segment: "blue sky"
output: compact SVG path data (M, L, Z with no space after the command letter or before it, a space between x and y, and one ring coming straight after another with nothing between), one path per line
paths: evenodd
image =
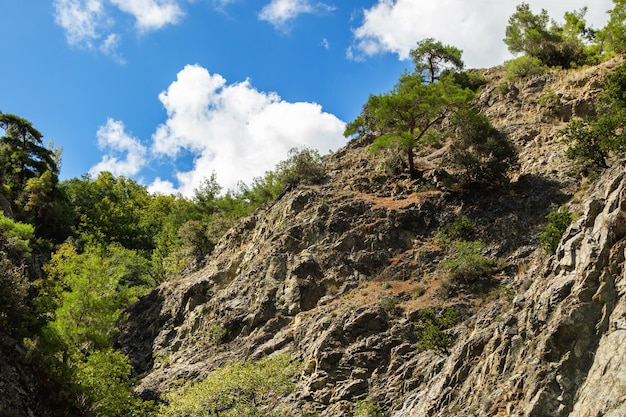
M253 0L2 0L0 34L3 39L0 98L0 111L16 114L31 121L62 153L61 179L107 170L131 178L159 193L179 192L189 196L213 171L224 188L234 187L238 180L249 184L284 159L291 147L307 146L319 149L322 155L347 143L342 134L346 122L355 119L369 94L389 91L403 70L412 66L407 54L421 38L432 37L462 49L468 68L491 67L511 58L502 41L507 20L519 1L503 0ZM535 13L544 8L558 21L566 10L588 6L587 20L597 29L605 24L612 0L528 0Z

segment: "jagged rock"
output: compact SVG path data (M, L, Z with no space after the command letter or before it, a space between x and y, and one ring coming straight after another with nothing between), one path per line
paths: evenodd
M626 243L626 184L623 165L617 165L573 201L581 183L565 173L569 165L557 133L571 117L591 114L603 75L622 62L619 57L598 67L568 72L554 71L510 84L509 94L498 94L497 87L505 81L502 67L483 71L489 82L477 97L477 106L516 143L521 155L520 167L510 187L498 190L433 190L433 186L446 181L446 174L435 169L420 179L389 175L377 168L379 161L367 152L372 136L357 139L324 160L327 177L323 184L294 188L229 231L220 241L202 269L166 283L128 309L128 320L121 324L118 345L130 358L141 381L138 391L143 397L157 399L181 379L196 380L234 358L258 358L277 352L287 352L303 366L295 394L280 400L294 410L315 410L322 417L351 417L356 400L368 398L380 404L389 416L574 416L623 415L626 391L622 343L626 337L626 282L623 278ZM499 259L497 275L476 286L457 286L446 279L444 265L450 249L433 239L439 228L462 214L475 224L475 238L486 244L482 254ZM457 309L461 322L446 333L457 338L448 355L419 349L417 326L424 316L422 308ZM552 204L568 202L581 214L565 234L556 254L549 257L539 248L538 235ZM559 97L561 111L552 118L540 113L540 96L551 90ZM435 167L445 152L416 159L419 166ZM217 328L223 336L211 337Z

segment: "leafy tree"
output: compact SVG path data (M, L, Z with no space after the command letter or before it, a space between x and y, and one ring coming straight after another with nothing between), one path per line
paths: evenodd
M547 11L543 8L539 14L533 14L528 3L522 3L516 7L516 11L508 20L508 24L506 28L504 41L510 52L514 54L523 53L528 56L538 57L541 53L542 45L545 41L556 40L547 27L551 21Z
M0 181L2 185L0 193L10 202L11 208L17 220L34 224L36 236L51 239L58 243L66 238L68 233L66 218L62 196L58 191L58 172L59 152L43 145L43 135L27 120L15 115L0 112L0 129L4 129L4 136L0 137Z
M416 174L413 152L415 148L437 124L442 122L448 115L466 105L473 96L472 90L460 88L450 77L445 77L434 83L422 83L422 75L405 73L390 93L370 96L366 105L374 125L368 128L372 131L382 132L371 148L372 152L388 148L398 149L405 153L410 175Z
M437 41L432 38L428 38L417 43L417 47L410 52L414 62L416 72L423 75L424 82L433 83L438 80L441 73L445 70L453 69L456 73L463 70L464 64L462 57L462 51L454 46L444 45L439 41Z
M233 361L216 370L205 379L199 382L187 384L177 391L170 393L166 396L167 404L161 407L158 416L179 417L194 416L199 417L260 416L280 416L280 412L272 407L272 397L287 394L293 390L294 385L291 380L297 371L298 364L291 362L285 353L264 358L258 361L245 360L241 361Z
M109 348L94 352L82 363L77 367L75 383L79 385L82 391L87 397L88 401L84 408L88 413L99 417L123 417L137 415L138 417L148 415L143 413L138 415L138 411L147 411L146 406L142 401L134 397L132 390L134 382L131 376L132 367L127 356L118 351Z
M416 331L418 340L417 347L423 350L432 350L444 354L448 354L455 341L455 336L446 331L458 323L458 311L453 307L448 307L438 313L430 308L426 308L419 310L419 319L416 324Z
M608 159L612 153L618 153L626 150L626 134L623 127L626 122L626 64L622 64L614 72L607 75L604 81L604 92L597 102L598 116L595 120L588 119L584 120L572 120L566 128L562 130L561 134L569 145L565 155L576 162L582 171L608 168Z
M587 9L583 8L578 11L566 12L564 17L565 23L560 25L551 20L546 10L542 9L539 14L533 13L528 3L522 3L516 7L516 12L509 18L505 33L504 41L510 51L514 54L522 53L526 56L537 58L544 64L548 66L560 66L564 68L581 65L587 63L592 53L585 45L595 37L595 31L587 27L584 17Z
M75 222L78 235L87 240L93 240L105 244L117 242L130 249L149 250L154 249L153 232L145 219L152 197L144 186L139 185L133 180L123 177L114 177L110 172L102 172L94 179L88 176L79 179L75 178L61 183L61 188L74 211Z
M508 180L508 172L518 164L518 154L515 147L505 134L491 125L487 116L477 113L471 109L456 113L454 119L457 134L451 145L449 161L450 165L462 171L462 183L466 185L481 183L491 185L498 185Z
M613 0L614 7L609 12L609 20L606 26L599 31L597 37L599 43L604 53L609 55L619 53L626 51L626 26L624 23L626 20L626 0Z
M420 142L426 141L431 136L435 136L435 127L451 114L466 106L473 97L473 91L458 84L455 78L456 70L463 68L460 49L445 45L432 39L427 39L418 43L417 48L411 51L415 64L415 71L411 73L406 72L401 75L399 81L389 93L370 96L361 113L355 120L347 125L344 135L374 133L378 135L371 148L372 153L385 149L395 149L405 154L409 172L413 177L417 172L415 166L413 152Z
M0 333L13 334L24 332L30 318L30 306L28 297L31 286L29 274L29 265L32 265L32 253L31 242L34 237L34 230L33 225L17 222L7 217L0 210L0 286L1 290L0 295Z
M43 146L43 135L27 120L15 115L0 112L0 128L4 130L5 135L0 138L0 176L4 184L13 191L21 191L25 186L28 179L37 177L48 171L58 176L58 169L55 152Z
M119 404L128 404L132 396L129 361L119 352L112 351L112 340L122 311L138 294L136 288L127 286L135 282L135 271L129 268L133 255L119 245L106 248L89 245L80 253L72 243L62 244L45 267L48 278L40 293L40 305L46 306L50 315L48 323L44 325L30 352L31 360L44 369L50 382L56 385L58 395L84 412L93 412L97 416L129 416L128 407Z

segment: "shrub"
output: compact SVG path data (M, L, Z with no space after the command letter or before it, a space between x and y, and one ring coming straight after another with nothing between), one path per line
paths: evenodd
M287 354L282 354L264 358L258 361L247 360L230 362L223 367L217 369L202 381L195 383L188 383L176 391L170 393L166 395L167 404L159 408L158 416L179 417L194 416L201 417L220 416L224 417L247 416L281 416L281 412L272 408L272 397L289 394L294 388L292 378L297 372L298 364L291 362Z
M494 262L480 253L483 248L482 242L478 241L468 241L460 240L453 243L453 257L444 260L443 266L448 272L451 278L455 281L466 283L474 283L481 279L491 277Z
M300 148L293 148L289 151L289 155L287 160L281 162L277 165L276 172L280 182L287 187L293 187L299 184L316 184L321 182L325 178L325 173L321 162L321 158L318 151L305 147Z
M353 413L353 417L383 417L384 415L381 410L381 408L379 404L371 400L365 399L367 400L360 400L356 402L356 405Z
M527 76L544 73L546 69L546 67L539 58L528 56L521 56L521 57L506 61L504 64L506 71L506 77L510 80L527 77Z
M555 117L553 116L558 116L561 110L561 103L559 97L553 90L549 89L540 96L539 105L542 113L546 116Z
M471 238L474 233L475 225L473 221L464 215L453 218L453 220L439 228L434 237L435 242L439 245L444 246L455 240L467 240Z
M507 94L511 91L511 88L509 84L507 83L503 83L499 85L498 85L495 90L497 94L501 96L505 96Z
M450 349L454 343L455 339L453 335L446 331L458 323L458 311L453 307L449 307L437 314L432 308L427 308L419 310L420 318L416 324L417 330L416 332L418 340L417 347L423 350L433 350L443 354L448 354Z
M460 170L461 184L465 186L480 183L487 185L498 185L508 180L508 172L518 165L518 152L506 134L492 126L487 116L478 113L473 110L457 113L454 122L456 129L456 136L450 148L447 162L454 168Z
M540 237L540 242L547 254L554 254L563 235L574 218L573 214L565 207L561 208L553 204L550 211L546 217L548 221L547 225L543 227L541 236Z
M15 221L7 217L0 211L0 233L7 239L9 244L25 253L30 253L29 241L34 237L34 228L32 225Z

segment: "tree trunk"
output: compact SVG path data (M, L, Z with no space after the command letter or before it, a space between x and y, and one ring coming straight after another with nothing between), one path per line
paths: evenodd
M413 151L413 147L407 147L407 157L409 169L409 173L411 177L415 177L416 172L414 164Z

